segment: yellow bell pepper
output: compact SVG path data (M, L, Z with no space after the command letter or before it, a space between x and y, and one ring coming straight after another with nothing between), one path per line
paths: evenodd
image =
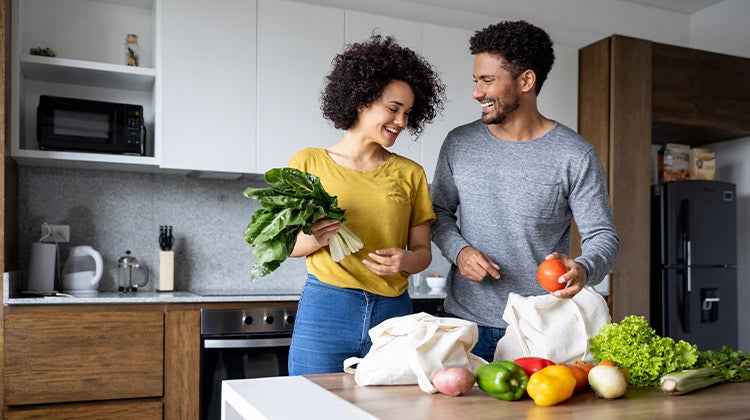
M532 374L527 385L527 393L534 401L537 406L553 406L566 400L572 396L574 392L576 384L576 380L569 367L562 365L552 365L544 368Z

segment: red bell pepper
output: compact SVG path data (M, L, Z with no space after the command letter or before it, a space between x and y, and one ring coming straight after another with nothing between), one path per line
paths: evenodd
M544 358L538 357L520 357L522 358L515 359L514 362L515 363L524 368L524 369L529 376L547 366L554 365L556 364L550 360Z

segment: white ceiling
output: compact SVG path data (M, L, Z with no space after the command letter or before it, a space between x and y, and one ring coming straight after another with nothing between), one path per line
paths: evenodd
M693 13L718 3L723 0L625 0L633 3L637 3L650 6L668 10L681 12L689 14Z

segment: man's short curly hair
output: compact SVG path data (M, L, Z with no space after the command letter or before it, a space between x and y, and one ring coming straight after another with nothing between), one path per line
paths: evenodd
M366 42L352 44L332 60L332 69L326 77L327 83L321 95L321 108L324 116L332 122L337 129L349 130L357 121L359 108L370 105L381 96L385 88L391 81L398 80L407 83L414 92L414 103L408 119L407 129L416 137L420 134L425 123L432 121L443 108L445 89L437 73L427 61L409 48L399 46L391 36L372 35Z
M530 69L536 73L536 82L535 89L537 96L555 60L552 40L544 30L525 21L504 21L494 24L474 33L470 40L470 50L473 55L484 53L500 54L509 65L507 69L515 79L524 71Z

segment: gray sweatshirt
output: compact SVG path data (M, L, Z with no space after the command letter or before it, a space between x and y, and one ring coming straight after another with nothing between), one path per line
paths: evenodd
M543 136L527 142L498 141L481 120L455 128L449 133L441 149L431 190L436 219L432 225L432 239L452 265L449 273L445 306L446 311L484 326L506 328L507 324L502 318L510 291L525 296L548 294L536 281L536 267L553 250L568 255L571 223L574 217L582 239L582 255L574 259L588 269L587 285L597 285L612 267L619 248L619 239L615 230L603 167L593 147L574 131L559 123ZM485 253L501 267L499 281L488 276L481 282L469 281L461 275L456 265L457 254L468 245Z

